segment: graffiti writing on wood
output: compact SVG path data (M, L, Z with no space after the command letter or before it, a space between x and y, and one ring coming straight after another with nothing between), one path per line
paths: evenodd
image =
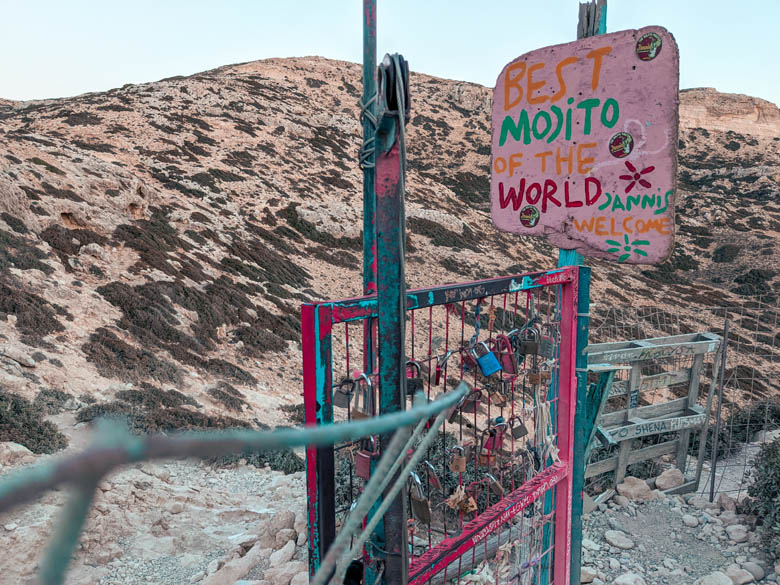
M509 63L499 75L494 92L492 126L491 203L493 221L499 229L520 234L544 236L556 247L578 250L587 255L629 263L650 264L661 262L670 254L673 245L678 117L678 52L673 36L660 26L591 37L530 52Z

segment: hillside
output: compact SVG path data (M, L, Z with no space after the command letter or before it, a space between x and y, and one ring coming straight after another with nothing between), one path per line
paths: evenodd
M71 394L73 411L122 409L117 401L168 406L165 417L149 418L148 428L162 428L172 420L182 424L220 424L206 417L220 414L268 424L279 423L278 407L300 402L301 376L298 317L300 302L357 295L360 291L362 190L356 159L361 137L357 103L361 93L359 65L317 58L264 60L66 99L26 102L0 102L0 336L5 345L0 387L31 399L43 390ZM594 262L592 295L595 315L614 305L657 305L682 318L692 329L721 325L699 309L741 302L759 295L773 302L780 289L780 112L775 105L750 97L697 89L681 92L680 171L675 252L665 264L649 269ZM408 136L407 218L410 237L406 278L412 287L554 267L556 253L543 243L496 232L488 211L490 90L477 85L412 74L412 118ZM776 323L768 324L767 343L773 345Z

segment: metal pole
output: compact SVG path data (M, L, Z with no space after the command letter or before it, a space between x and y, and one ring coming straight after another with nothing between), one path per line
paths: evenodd
M376 31L377 23L376 0L363 0L363 93L361 115L363 126L363 144L360 155L360 165L363 171L363 295L376 295L377 264L376 258L375 211L376 204L375 195L376 152L375 147L376 125L376 52L377 40Z
M406 293L404 259L405 235L404 191L405 149L405 124L408 113L408 67L401 55L386 55L378 71L378 110L380 114L377 132L376 205L377 261L381 268L377 273L377 288L379 364L379 413L384 414L403 410L405 406L406 385L405 368L405 337ZM383 582L394 585L405 585L408 580L408 556L405 489L391 504L375 534L375 542L384 552L385 558ZM392 438L391 433L380 436L380 448L383 452Z
M718 407L713 435L713 443L711 460L710 483L710 502L714 501L715 478L716 472L721 417L726 360L729 326L728 316L726 316L724 324L722 347L722 351L719 375L718 402Z
M590 270L580 270L578 288L577 350L576 359L577 386L572 477L572 500L570 578L572 583L578 583L580 579L582 558L582 530L583 496L585 480L587 439L591 436L587 423L588 402L587 383L588 358L584 351L589 342ZM586 4L579 4L578 38L582 38L606 33L606 17L607 9L606 0L594 0ZM560 249L558 266L584 265L584 257L575 250L566 250Z

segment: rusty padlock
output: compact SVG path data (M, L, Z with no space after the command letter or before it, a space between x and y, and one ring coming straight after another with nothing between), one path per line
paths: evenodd
M519 439L527 435L528 435L529 431L524 422L519 416L515 416L510 419L511 432L513 439Z
M344 378L338 385L334 391L332 401L334 406L341 408L347 408L349 407L353 397L355 385L355 381L350 378Z
M499 482L492 474L489 473L485 474L488 484L493 493L500 497L504 495L504 489L500 482Z
M471 413L475 413L479 406L482 394L480 390L475 388L468 394L462 399L460 406L461 412Z
M407 398L412 399L416 393L424 391L424 384L422 376L422 369L419 362L412 360L408 360L406 363L406 390Z
M380 455L376 439L373 436L368 439L371 446L371 451L364 449L358 450L355 463L357 476L367 481L370 479L371 473L371 464L372 460L377 459Z
M452 446L452 453L449 464L450 471L454 473L462 473L466 471L466 462L467 462L464 448L460 446Z
M412 484L410 490L410 497L412 512L416 520L424 524L431 524L431 515L430 502L424 495L421 481L419 477L415 472L411 472Z
M491 404L495 406L500 407L507 405L507 400L506 396L504 392L500 390L491 390L488 395ZM498 381L499 387L504 387L504 380Z
M494 349L498 357L504 373L510 376L516 376L519 370L517 361L511 339L506 335L497 335L494 342Z
M523 356L532 355L538 355L539 351L539 344L541 335L538 329L532 325L527 325L520 330L519 337L519 342L518 353Z
M426 470L428 480L428 484L434 489L441 491L443 490L441 482L434 466L429 461L425 461L424 463Z
M538 354L546 359L554 358L555 350L554 332L551 325L548 324L543 327L544 331L540 337Z
M352 419L364 419L371 418L374 413L374 392L373 385L369 376L365 373L361 373L355 377L355 392L358 397L355 406L352 411ZM358 402L362 396L362 407ZM360 383L365 381L365 384Z
M541 374L538 367L533 367L526 373L528 383L532 385L538 385L542 383Z

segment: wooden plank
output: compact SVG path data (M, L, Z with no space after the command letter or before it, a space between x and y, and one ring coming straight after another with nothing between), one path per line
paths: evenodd
M672 336L667 336L652 338L648 338L641 340L633 340L617 342L610 342L591 344L586 348L586 352L593 355L598 355L606 352L635 347L641 342L655 346L661 346L671 344L686 343L702 341L719 341L721 337L709 332L701 332L697 333L683 334Z
M608 431L615 441L622 441L626 443L633 439L640 438L646 436L700 427L705 424L707 415L702 413L697 413L692 415L672 418L644 421L615 428Z
M594 359L601 363L621 363L671 358L687 357L716 351L718 342L700 336L696 341L679 342L650 346L642 346L630 341L627 347L619 347L602 351L589 352L589 359Z
M634 416L643 419L650 419L666 417L678 417L686 414L687 398L682 398L671 401L637 408ZM617 411L603 414L599 420L599 425L604 428L608 434L609 428L621 424L624 420L625 411Z
M695 357L692 366L688 394L686 399L688 409L698 404L698 399L701 374L704 358L704 354L700 354ZM687 465L687 453L691 434L691 430L685 430L680 433L680 442L677 453L677 467L684 475Z
M721 339L720 351L716 355L713 365L710 387L709 387L705 410L706 418L705 423L700 431L699 442L699 449L696 468L695 481L697 489L701 476L704 456L704 452L709 425L715 388L719 377L724 375L723 366L725 366L726 353L728 341L728 320L724 326L724 335ZM715 468L713 463L713 478ZM724 382L721 377L721 384Z
M633 363L629 376L629 394L628 405L624 413L624 422L628 422L635 414L636 409L638 402L638 388L641 375L641 364ZM616 484L622 482L625 477L628 464L628 458L631 452L632 445L632 441L628 440L620 444L620 449L618 457L618 464L616 472ZM614 440L616 438L608 431Z
M670 495L690 493L696 490L698 486L698 480L691 480L679 486L670 489L663 492L664 493Z
M685 369L668 372L642 377L638 389L640 393L645 391L668 387L677 384L688 382L690 378L690 367ZM628 392L628 381L618 381L613 384L609 397L614 397L624 395Z
M675 452L678 444L678 440L672 440L631 452L628 459L628 463L631 464L649 459L656 458ZM617 469L618 455L610 458L599 461L589 465L586 471L586 477L591 477Z

